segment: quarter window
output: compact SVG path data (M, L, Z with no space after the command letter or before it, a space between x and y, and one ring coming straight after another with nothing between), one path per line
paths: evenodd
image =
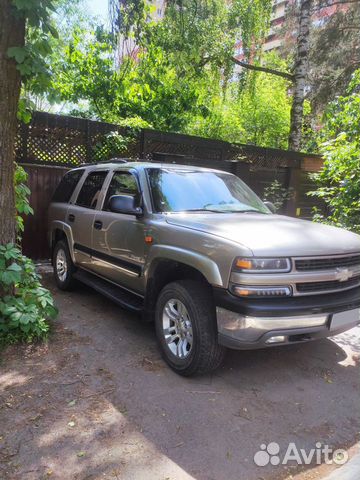
M52 198L52 202L68 203L79 181L83 174L84 170L80 169L81 170L74 170L69 172L65 174L55 191L55 192Z
M137 182L135 176L128 172L115 172L110 183L105 199L104 206L103 210L108 210L108 206L109 200L113 195L128 195L133 196L139 198L139 191Z
M77 198L76 204L83 207L94 209L96 208L97 203L103 184L108 172L106 171L95 171L90 173L86 178Z

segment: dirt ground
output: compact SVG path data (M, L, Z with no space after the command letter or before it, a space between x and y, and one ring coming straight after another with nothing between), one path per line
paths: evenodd
M360 404L359 400L360 380L359 369L360 329L356 328L336 338L302 345L247 352L230 352L223 367L213 375L188 379L177 376L161 360L157 347L153 328L86 287L67 293L56 291L51 277L45 276L45 283L53 290L60 312L47 345L12 347L2 353L0 368L0 480L38 480L42 479L71 480L119 479L170 480L188 479L207 480L264 480L290 478L320 479L326 470L307 466L299 476L299 466L256 466L252 459L262 443L277 442L283 450L291 441L299 448L313 449L317 441L335 448L349 448L358 441Z

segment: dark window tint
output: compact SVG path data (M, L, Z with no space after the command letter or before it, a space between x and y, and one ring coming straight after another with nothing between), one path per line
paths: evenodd
M56 190L52 198L52 202L62 202L67 203L70 199L74 190L84 171L85 170L74 170L76 171L71 171L66 174L61 181Z
M104 210L108 210L108 203L111 196L116 195L125 195L138 196L139 192L137 182L135 177L131 173L125 172L115 172L110 183L105 199L104 206Z
M82 187L79 193L76 203L77 205L93 209L95 209L101 190L102 186L107 175L107 171L94 171L89 174L86 178Z

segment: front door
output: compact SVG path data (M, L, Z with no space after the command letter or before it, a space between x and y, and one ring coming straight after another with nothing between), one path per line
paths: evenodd
M101 199L101 190L108 172L105 170L97 170L89 173L85 179L74 204L69 205L67 212L67 222L71 227L72 232L75 263L85 268L92 269L91 251L93 226L96 206Z
M95 212L93 236L92 268L100 275L134 291L139 291L139 276L141 276L144 263L144 253L145 249L144 236L144 221L133 215L114 213L108 210L109 198L114 195L133 195L140 203L140 193L136 176L127 171L115 171L113 175L106 193L102 209Z

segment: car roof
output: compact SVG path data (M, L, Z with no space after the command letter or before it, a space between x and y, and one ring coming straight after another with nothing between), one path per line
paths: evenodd
M117 159L116 161L102 162L94 164L83 164L75 169L84 168L92 171L95 170L102 170L107 168L125 170L133 169L137 170L152 169L163 169L177 171L182 171L186 170L210 172L228 173L228 172L216 169L209 168L192 165L188 165L169 163L155 162L157 163L138 161L126 161L122 162Z

